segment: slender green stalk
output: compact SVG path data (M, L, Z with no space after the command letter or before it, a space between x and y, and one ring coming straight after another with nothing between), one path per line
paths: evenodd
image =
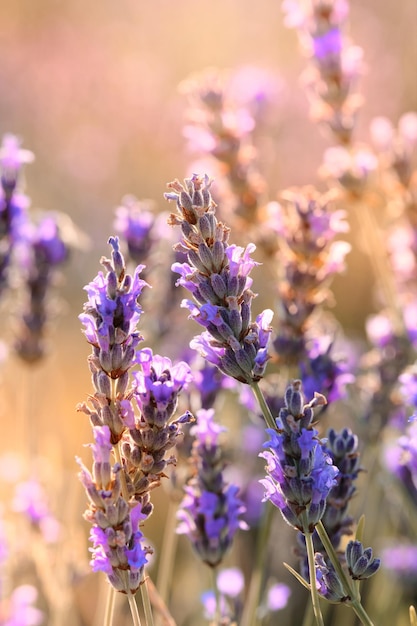
M152 610L149 595L146 574L143 584L140 585L142 601L144 610L146 623L147 626L153 626L154 624Z
M170 499L164 529L163 539L160 554L160 560L158 568L158 575L156 584L160 598L166 603L169 596L169 587L172 581L172 576L178 539L178 536L175 531L177 505L171 497Z
M261 600L261 596L263 589L263 582L265 567L265 562L268 546L268 541L274 513L274 507L268 500L265 505L257 539L256 552L256 559L254 568L252 572L248 596L245 606L241 622L241 626L255 626L257 623L256 612Z
M263 394L257 382L253 382L251 386L254 394L258 402L261 409L266 423L269 428L276 430L276 424L271 412L266 402Z
M358 591L355 585L352 585L346 574L341 565L334 548L329 538L322 522L320 521L316 527L318 534L328 556L339 578L343 585L346 595L351 599L346 603L351 606L364 626L374 626L372 621L367 614L361 603Z
M131 613L133 624L135 626L141 626L141 623L137 606L134 595L128 590L127 592L127 596ZM128 585L126 585L127 589L128 589Z
M221 622L221 600L217 582L217 567L211 567L212 584L213 586L215 597L215 617L214 622L216 626L220 626Z
M103 626L112 626L114 611L116 595L116 591L113 586L109 585L108 590Z
M317 589L313 541L312 534L308 529L308 523L306 515L304 511L303 516L303 522L307 553L309 569L310 587L313 610L317 626L324 626L324 623L320 608L319 597Z

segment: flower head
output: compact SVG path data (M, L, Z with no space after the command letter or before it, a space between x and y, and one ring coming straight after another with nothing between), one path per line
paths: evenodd
M195 551L204 562L213 567L220 563L231 545L235 534L238 528L246 528L245 523L240 519L240 515L244 512L244 508L237 494L239 490L233 485L226 485L223 476L224 464L219 443L219 436L224 429L215 422L213 410L200 410L197 414L197 423L192 430L196 438L193 447L192 458L195 474L191 479L185 489L185 495L178 511L179 524L177 528L178 533L188 535Z
M304 405L300 381L294 381L287 389L285 395L286 406L280 412L277 422L278 430L267 429L270 439L264 446L270 449L260 454L267 462L267 477L261 481L265 488L264 500L269 499L279 508L285 520L291 525L303 532L311 532L314 527L324 514L327 498L336 481L338 470L333 464L330 457L323 448L317 432L311 425L313 417L313 407L325 403L324 398L318 394L309 404ZM307 527L302 519L306 515Z
M172 269L182 275L177 283L188 289L194 300L184 300L183 305L190 311L190 317L206 329L204 333L195 339L191 345L199 350L202 355L226 374L242 382L249 384L262 378L268 358L267 345L271 329L269 325L272 318L272 311L266 310L257 317L255 321L251 322L251 302L255 294L250 289L252 281L249 275L256 263L250 255L256 247L250 243L245 249L234 245L228 245L229 229L215 218L215 206L210 193L211 180L195 175L182 185L178 180L169 184L171 191L164 196L169 200L175 200L178 211L170 217L169 224L181 226L183 237L178 248L187 254L188 262L174 265Z

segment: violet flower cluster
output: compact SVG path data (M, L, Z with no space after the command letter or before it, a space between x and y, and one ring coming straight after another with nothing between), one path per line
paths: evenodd
M92 348L92 353L89 358L89 362L95 394L90 397L90 403L79 404L78 409L89 415L92 426L106 426L110 428L112 444L116 444L121 438L128 425L133 423L131 404L127 396L129 381L129 371L136 359L136 348L142 337L136 328L142 312L138 299L146 283L139 276L144 266L138 266L133 277L126 273L125 263L119 248L119 239L113 237L108 240L112 248L112 259L102 258L101 263L108 272L105 276L101 271L86 288L88 299L84 306L84 313L78 316L84 326L84 333Z
M111 458L112 446L110 428L106 425L93 427L95 443L91 445L94 461L91 473L78 459L81 469L79 477L87 493L90 503L89 509L84 514L85 519L92 524L90 539L93 544L91 565L94 572L103 571L111 584L117 591L135 593L140 586L149 550L143 547L143 536L138 525L147 517L142 511L142 505L136 501L127 502L122 494L121 477L122 468L118 464L112 465Z
M348 230L344 210L335 207L335 195L332 191L322 195L310 186L299 189L291 189L283 193L281 203L270 203L268 224L278 236L279 252L277 256L278 266L278 328L273 343L277 359L280 365L300 368L296 375L301 376L307 388L315 385L315 390L337 397L343 394L345 384L352 380L341 363L336 363L331 356L333 328L329 328L328 317L325 326L319 317L324 305L332 302L332 296L329 287L334 276L345 269L344 259L351 246L346 241L336 240L337 235Z
M182 434L181 425L191 422L193 418L189 410L174 420L177 409L179 393L193 380L189 365L182 361L172 364L169 358L153 354L151 350L146 348L138 351L137 360L142 369L134 372L133 396L139 409L139 417L129 424L129 437L125 436L122 442L121 449L124 460L129 493L134 494L135 500L141 502L143 512L147 515L151 514L153 506L150 500L150 491L159 486L168 466L177 464L175 455L166 458L166 453L174 447Z
M246 529L246 524L240 517L245 509L238 496L238 488L234 485L225 483L223 474L225 465L219 441L220 434L225 429L214 421L214 409L206 410L201 409L197 413L197 423L192 428L192 433L195 437L191 459L193 474L185 488L185 495L180 505L177 515L179 521L177 532L188 536L195 551L203 562L212 567L218 566L231 546L234 536L239 528Z
M165 197L176 202L178 211L170 216L169 223L174 226L179 225L182 231L182 239L176 248L187 254L188 262L174 264L172 269L180 274L177 284L186 288L193 295L193 300L184 300L182 305L190 310L190 317L207 330L193 340L191 346L199 351L202 356L226 374L243 383L251 384L260 380L263 376L268 358L267 344L271 330L269 325L272 318L272 311L264 310L253 323L251 319L251 305L254 294L250 289L252 281L249 275L256 263L250 256L256 247L251 243L244 249L228 243L229 229L215 218L215 206L210 193L211 180L194 175L182 184L176 180L168 185L171 190Z
M341 553L341 541L344 535L353 535L354 518L348 514L348 507L356 491L355 482L361 469L358 448L359 439L349 428L344 428L340 432L330 429L327 434L327 438L323 444L323 450L327 453L338 471L335 484L328 493L325 512L321 520L328 536L339 558L343 561L345 555ZM322 574L327 568L330 582L333 571L323 545L316 531L313 538L316 555L320 554L318 561ZM298 547L296 551L300 559L300 567L302 575L307 579L309 575L307 556L304 535L300 533L298 537Z
M283 9L286 15L286 25L297 29L301 43L312 62L303 76L310 99L312 117L329 128L341 144L349 144L355 125L358 111L362 103L362 99L356 90L358 80L363 71L362 49L349 41L345 33L345 27L349 11L349 6L347 0L315 0L310 3L303 3L296 0L284 0Z
M29 206L29 198L22 192L20 182L21 172L24 164L32 162L34 158L33 153L20 147L20 140L12 134L8 134L3 137L0 149L0 178L1 182L0 193L0 295L8 285L8 274L13 251L21 236L21 229L27 220L27 210Z
M148 550L143 547L139 524L151 514L153 508L149 491L160 484L166 466L175 463L175 457L165 458L167 451L173 447L180 432L180 424L191 420L189 412L177 419L173 419L180 391L191 381L189 366L183 362L173 365L169 359L155 355L148 349L135 351L142 338L136 328L142 311L138 300L146 283L139 276L143 266L138 266L133 277L126 272L125 262L117 238L110 238L109 242L112 247L112 259L102 258L101 263L107 271L106 276L101 272L86 288L89 298L80 317L86 337L93 348L89 360L95 392L86 403L80 404L78 409L90 416L96 443L92 446L94 462L91 474L81 462L80 479L86 490L91 504L84 517L92 524L90 538L93 543L92 567L94 571L105 571L110 582L118 591L135 593L141 583ZM130 370L140 364L140 371L134 372L132 384ZM111 462L112 450L118 462ZM135 416L135 404L139 411L139 416Z
M321 406L326 402L323 396L316 394L314 399L305 405L301 387L301 381L296 380L287 387L285 394L285 408L282 408L276 421L278 430L266 429L271 439L263 445L269 449L259 455L267 461L266 469L267 475L261 482L265 489L264 500L270 500L280 511L285 521L303 533L312 533L316 525L322 518L325 512L327 499L331 490L336 484L339 471L332 461L331 457L324 449L317 430L311 426L314 415L314 407Z
M65 239L65 234L57 216L51 213L42 217L38 224L27 224L23 233L19 253L19 260L24 278L24 300L22 304L23 310L17 331L15 346L16 353L26 362L31 363L39 361L45 354L46 350L45 329L50 313L50 305L48 301L48 294L56 279L59 268L68 260L70 252L69 245Z

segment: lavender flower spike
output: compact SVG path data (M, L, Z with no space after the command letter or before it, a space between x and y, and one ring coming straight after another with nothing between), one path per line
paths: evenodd
M176 533L188 535L196 552L205 563L212 567L218 565L231 545L235 534L238 528L247 529L246 524L239 517L245 508L237 496L237 487L233 485L226 485L223 476L224 464L219 443L219 435L225 429L214 422L214 409L197 411L197 423L192 429L192 433L196 436L192 452L192 461L195 473L185 488L185 494L178 513L179 524Z
M95 393L90 399L91 407L84 403L79 405L77 409L89 415L93 426L109 425L114 445L120 440L126 427L133 427L133 411L126 396L126 391L129 381L129 370L135 362L136 347L143 337L135 330L142 311L138 301L143 288L147 283L138 277L144 266L138 266L133 277L126 272L125 263L119 248L119 241L117 237L110 237L109 242L113 249L111 259L102 258L101 263L108 272L105 276L101 271L92 282L85 288L88 294L88 300L84 305L84 313L78 316L84 326L84 333L88 342L92 345L92 353L89 358L89 362ZM116 379L115 396L112 392L112 383Z
M167 451L173 448L182 434L181 425L194 419L189 412L173 420L177 408L179 393L193 380L189 366L184 361L173 364L169 358L153 354L149 347L138 352L137 362L141 364L141 370L133 374L135 381L133 394L141 414L129 428L130 437L123 440L122 445L123 456L126 462L126 467L131 484L130 488L136 500L141 503L143 513L150 515L154 507L150 501L150 490L159 485L168 465L175 465L177 459L173 455L166 457Z
M180 274L177 284L186 288L193 295L193 300L184 300L182 305L190 310L190 316L206 330L191 343L208 361L215 365L223 372L241 382L251 384L260 380L263 376L268 358L267 345L271 329L272 311L266 310L258 316L255 322L251 322L251 303L255 295L250 289L252 281L249 275L256 263L249 255L256 249L253 243L244 248L228 244L229 228L216 220L215 206L210 193L211 180L206 176L193 175L181 184L177 179L167 186L172 190L165 195L166 199L175 201L178 209L176 214L171 214L168 223L173 226L180 225L182 232L182 240L175 248L188 256L188 262L173 264L172 269Z
M269 499L281 512L285 520L292 526L304 533L308 532L312 533L316 524L321 520L325 511L327 498L331 489L336 485L336 477L339 471L332 463L330 456L324 450L317 431L311 425L314 415L313 408L326 403L325 398L318 393L310 403L305 405L301 389L301 381L296 380L287 387L285 395L285 408L281 409L277 423L278 430L266 429L271 439L264 445L270 449L260 454L267 462L267 477L260 481L266 489L264 500ZM306 515L308 527L306 529L303 519Z
M140 503L133 501L126 503L121 494L121 484L119 476L121 469L119 465L111 466L111 454L112 446L109 426L97 426L93 428L96 443L91 446L94 460L92 473L77 459L81 469L79 476L91 503L84 516L92 525L89 539L93 542L91 566L94 571L103 571L114 588L118 591L135 593L141 584L144 567L147 562L148 549L142 546L143 535L139 529L139 524L146 516L142 511Z

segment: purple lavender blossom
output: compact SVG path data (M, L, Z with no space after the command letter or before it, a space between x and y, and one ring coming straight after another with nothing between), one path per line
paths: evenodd
M17 484L12 504L12 507L14 511L24 514L34 528L38 529L41 533L46 543L53 543L57 542L61 535L61 525L51 512L47 499L47 495L41 484L37 481L33 479L25 482L21 482Z
M154 243L156 236L154 231L155 223L155 215L150 209L150 205L148 202L140 201L132 196L126 196L122 201L122 205L116 209L116 217L114 225L117 232L124 241L126 241L129 256L136 266L146 261Z
M167 451L173 448L182 434L181 425L189 422L193 419L189 411L174 420L178 404L178 398L182 390L187 388L193 377L188 364L182 361L173 364L169 358L158 355L153 355L152 350L146 348L138 352L136 361L141 365L141 370L133 373L134 383L132 395L136 400L140 413L139 417L129 424L129 436L122 441L122 449L126 464L127 477L131 482L130 489L136 500L142 503L142 511L149 516L154 508L150 500L150 490L159 485L167 467L176 463L176 456L166 457Z
M118 238L110 238L109 242L113 249L111 260L103 257L100 261L107 271L105 276L101 271L94 280L85 288L88 294L88 300L84 306L84 313L78 316L84 326L84 335L93 348L89 361L95 393L90 399L90 406L85 403L78 406L78 410L82 411L88 415L93 426L108 425L112 433L112 444L119 441L127 427L133 426L133 410L130 406L130 398L126 397L126 392L129 381L129 370L134 365L136 357L136 348L142 338L136 328L142 311L138 299L146 283L139 276L143 266L138 266L133 277L127 273L123 256L120 251ZM114 398L112 394L112 380L117 380Z
M413 420L407 427L402 435L394 442L387 445L384 451L384 457L385 465L392 474L398 478L414 503L417 504L417 421Z
M28 198L19 188L20 176L23 165L33 160L33 153L20 148L20 141L15 135L7 134L3 138L0 148L0 176L1 180L0 193L0 293L8 286L8 273L13 251L21 236L21 229L27 222L27 210L30 203Z
M188 536L195 551L202 561L213 567L219 564L230 547L236 532L239 528L246 529L246 524L240 519L240 515L244 512L244 508L237 494L238 490L234 485L227 485L223 479L224 463L219 442L219 437L224 428L214 422L214 410L199 410L197 414L197 424L191 429L196 438L193 446L192 461L195 473L185 488L185 494L177 514L179 521L177 532Z
M301 381L294 381L287 389L285 395L285 408L281 409L279 417L276 421L278 430L266 429L271 439L264 445L270 449L260 454L267 462L267 477L261 481L265 488L264 500L269 499L280 510L283 517L289 524L304 533L313 531L315 526L321 519L325 511L327 498L336 481L338 470L332 463L330 456L326 453L318 436L318 431L310 426L313 419L313 407L325 404L325 399L319 394L308 404L303 406L304 401L301 391ZM306 517L306 525L303 520L304 513Z
M43 612L34 606L35 602L37 601L38 595L36 588L31 585L21 585L12 592L10 599L10 603L9 614L5 621L3 622L4 626L38 626L43 623L45 617Z
M181 226L183 237L178 249L188 254L188 263L174 264L172 269L181 275L177 284L185 287L193 295L193 300L184 300L183 305L190 310L190 316L207 330L193 340L192 345L202 356L226 374L247 384L259 381L263 376L268 358L267 345L271 330L269 326L273 312L267 309L257 317L255 322L251 322L251 302L254 296L250 288L252 281L248 274L256 264L249 255L255 249L252 243L245 249L232 245L228 245L229 229L217 221L210 192L211 180L195 175L185 181L185 187L177 180L168 185L172 191L164 195L167 199L176 201L178 213L170 216L169 224Z
M38 362L45 354L46 350L45 329L50 313L50 302L48 297L57 278L59 269L69 258L70 250L66 237L65 228L60 222L58 214L45 214L37 224L28 223L22 228L19 253L16 257L24 278L24 293L23 312L19 325L15 342L15 349L20 358L29 363Z
M90 505L83 517L92 524L90 539L93 544L91 566L94 571L103 571L114 588L118 591L135 593L140 586L149 550L143 546L143 536L138 526L146 517L139 502L134 501L128 502L121 496L120 466L111 464L111 432L107 425L93 427L95 442L91 447L94 461L91 474L79 459L80 470L79 477L89 497Z

